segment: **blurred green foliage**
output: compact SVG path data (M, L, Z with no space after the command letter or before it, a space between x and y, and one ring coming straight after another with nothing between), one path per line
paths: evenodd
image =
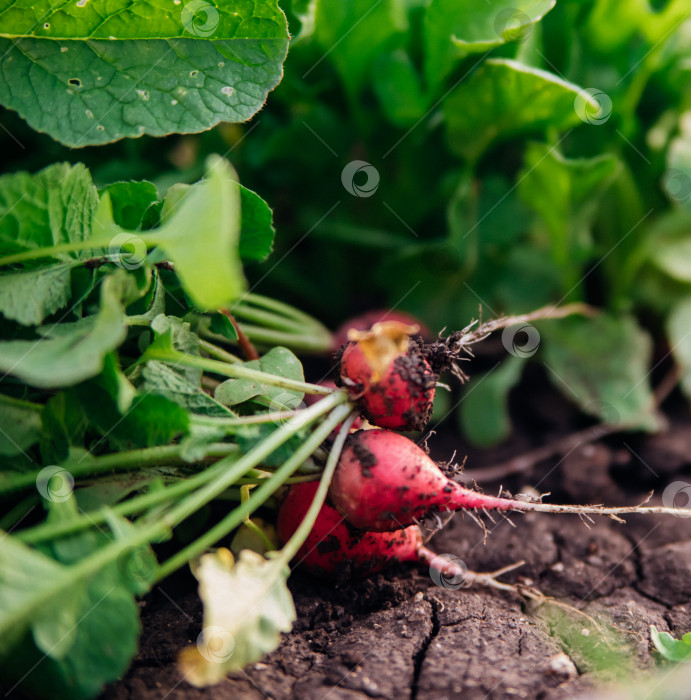
M147 138L67 152L45 137L28 132L14 115L5 112L1 146L8 154L6 167L35 169L58 158L87 162L97 183L136 178L149 179L163 191L174 181L199 178L206 153L219 151L232 161L245 185L260 194L274 210L277 232L276 249L270 263L247 269L249 280L262 292L301 306L333 326L362 309L390 305L415 313L434 330L463 328L482 305L485 316L523 313L545 305L584 301L603 309L606 318L579 323L581 373L592 379L616 366L617 380L572 397L585 410L606 419L616 415L634 427L655 428L650 385L651 338L669 334L671 348L684 372L683 388L691 387L691 357L684 330L691 322L691 24L686 0L619 2L615 0L495 0L485 3L432 0L284 0L292 38L281 84L270 94L265 108L246 125L223 125L205 134L172 137L164 142ZM559 349L574 342L573 323L556 321L544 333L537 358L567 356ZM507 371L475 403L497 408L521 374ZM507 434L502 418L481 440L492 443ZM600 332L619 323L628 331L624 336ZM587 353L589 338L598 335L598 354ZM622 387L637 389L621 401Z

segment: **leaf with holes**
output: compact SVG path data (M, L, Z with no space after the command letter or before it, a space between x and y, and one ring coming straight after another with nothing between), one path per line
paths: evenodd
M0 50L4 58L0 66L0 103L18 112L32 127L71 147L106 143L126 137L202 132L220 122L244 122L262 107L268 93L280 81L289 39L285 17L275 0L256 0L250 3L226 3L189 0L178 5L160 0L132 3L125 0L93 0L68 4L48 0L38 3L21 0L0 0Z

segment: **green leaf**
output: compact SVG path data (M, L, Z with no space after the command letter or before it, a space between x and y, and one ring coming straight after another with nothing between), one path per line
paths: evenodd
M424 23L425 55L425 70L428 83L432 89L436 89L450 72L456 62L469 54L485 52L508 41L520 40L530 33L532 26L554 7L556 0L489 0L479 3L460 3L455 0L432 0L426 11Z
M519 357L509 357L498 367L474 379L465 394L460 405L460 421L463 433L472 444L482 447L487 447L501 442L509 436L511 431L511 423L508 407L508 395L510 390L519 381L524 364Z
M35 562L29 564L27 554L41 556L25 547L22 552L5 550L0 552L4 571L6 556L13 554L14 575L20 567L25 569L23 578L15 577L14 585L22 585L29 613L24 620L28 622L45 618L48 625L72 599L77 599L78 605L74 621L74 636L68 652L63 658L53 658L36 646L28 634L9 653L0 655L0 674L5 682L18 683L18 688L33 697L49 697L56 700L89 700L99 694L105 684L122 676L136 652L140 626L137 605L132 594L122 585L120 573L115 566L104 568L86 584L72 580L70 568L53 563L55 568L46 570ZM39 615L38 610L28 607L40 597L47 600L46 612ZM0 628L5 620L4 609L0 606ZM2 551L10 537L5 537L0 547ZM20 604L14 589L12 602ZM42 557L44 563L52 560ZM2 588L7 590L4 578ZM35 670L40 663L40 672Z
M30 385L48 389L75 384L97 374L102 370L106 354L117 347L126 337L127 329L124 319L122 303L123 285L119 275L112 274L102 281L100 308L98 313L73 323L66 323L42 329L45 336L36 340L16 340L0 342L0 370L16 376Z
M158 0L134 5L122 1L90 0L88 4L67 6L60 2L43 2L38 6L25 0L3 0L0 5L3 22L0 46L3 56L3 78L0 82L0 103L19 112L35 130L48 132L52 137L71 147L105 143L125 137L204 131L221 121L244 122L263 106L267 93L279 82L288 45L287 22L275 0L257 0L251 3L163 3Z
M473 160L478 158L492 142L529 130L563 129L580 122L574 104L578 95L594 110L599 109L599 104L577 86L565 81L550 73L507 59L488 59L472 76L458 85L442 104L447 128L447 140L452 151L461 156Z
M574 317L544 323L540 329L544 351L544 363L555 385L585 412L606 422L630 429L656 430L659 426L655 411L655 401L650 387L649 372L652 350L652 339L631 317L600 314L591 318Z
M188 354L200 356L200 341L198 336L191 331L190 324L176 317L161 315L155 317L151 323L151 328L156 336L150 347L158 347L164 350L176 350ZM202 371L196 368L185 366L177 369L195 386L200 386Z
M422 88L420 77L408 53L403 48L379 55L373 66L373 88L378 98L382 109L387 119L397 126L410 126L423 116L428 106L428 99Z
M298 32L291 29L293 34L291 42L294 46L299 41L303 41L312 36L314 32L316 11L318 0L288 0L288 13L300 22L300 28Z
M650 628L651 632L651 638L656 649L664 658L670 661L683 661L691 659L691 640L687 632L682 639L677 640L670 634L666 632L659 632L653 624Z
M238 378L226 380L215 389L215 398L223 404L231 406L259 397L274 410L291 410L296 408L303 397L303 393L288 390L247 379ZM283 347L277 347L272 349L258 360L246 362L244 366L250 369L260 370L273 375L300 381L304 381L303 369L299 359L289 350Z
M0 541L0 631L0 657L6 654L32 625L38 625L40 630L43 625L53 623L61 628L76 623L78 595L75 600L76 591L68 592L65 598L65 605L57 611L40 604L27 616L15 611L32 609L31 601L45 598L50 600L50 590L53 582L64 574L64 569L58 563L18 542L15 538L3 532Z
M567 159L557 149L546 144L530 143L526 149L524 167L518 176L518 191L523 200L539 214L551 235L555 259L563 266L573 266L574 261L583 261L592 250L590 226L596 212L600 194L609 186L619 169L619 161L615 156L604 155L593 158Z
M184 290L196 306L202 310L213 309L226 306L241 295L246 287L238 250L240 235L240 194L234 171L227 161L217 156L211 156L207 162L207 174L205 179L185 190L182 196L177 190L170 199L166 197L163 210L161 227L141 236L145 241L150 240L161 247L169 259L173 261Z
M273 213L264 200L254 192L240 185L241 229L239 244L239 253L242 260L251 260L264 261L272 251L275 233L273 225Z
M316 42L334 64L342 79L349 95L354 96L361 90L368 80L370 68L377 55L392 48L397 34L405 29L406 21L401 4L395 0L352 0L348 2L335 2L331 0L318 0L314 38Z
M221 313L211 315L209 322L209 328L212 332L222 336L228 340L233 341L238 340L238 334L236 328L227 316Z
M95 426L113 448L123 450L141 448L167 444L188 431L189 425L189 417L185 409L165 397L151 394L138 394L126 412L120 413L114 400L100 384L97 379L72 389L79 399L91 424Z
M39 440L41 433L41 416L42 406L33 404L0 394L0 455L13 456L23 453Z
M92 217L97 205L98 199L89 171L81 164L71 166L65 162L47 167L34 175L24 172L20 172L0 177L0 255L4 256L29 250L88 239L91 235ZM85 257L86 252L74 253L62 253L54 256L66 262Z
M686 396L691 399L691 297L688 296L679 300L673 308L667 321L667 332L672 353L681 373L680 381L681 387Z
M132 230L140 229L145 216L151 205L158 202L158 194L156 186L150 182L145 181L133 182L118 182L107 185L100 194L107 192L110 198L113 212L113 219L115 223L125 229Z
M179 662L184 677L195 686L210 685L223 679L227 673L240 670L278 647L281 632L289 632L296 617L293 601L286 585L289 570L282 561L271 561L250 550L242 550L236 564L232 565L232 555L224 548L215 553L203 555L194 573L199 581L199 591L204 607L204 627L198 645L184 649Z
M667 154L667 169L663 178L663 186L670 200L691 212L691 113L685 112L680 121L680 135L671 141Z
M691 282L691 239L688 234L691 227L691 213L682 208L667 212L657 219L646 231L646 244L643 252L647 254L654 265L671 277L682 282Z
M204 392L198 384L193 384L185 374L164 363L150 360L143 369L142 374L144 380L141 391L164 397L192 413L200 415L229 417L235 415L227 407Z
M4 316L24 325L39 325L48 316L67 305L71 295L71 270L80 263L62 263L20 271L0 274L0 307Z
M71 447L83 447L83 441L88 422L81 405L71 393L65 392L60 392L48 400L41 414L42 422L40 449L44 464L58 464L67 459Z

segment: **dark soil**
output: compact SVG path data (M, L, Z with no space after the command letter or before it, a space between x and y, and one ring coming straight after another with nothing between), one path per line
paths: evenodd
M531 582L544 593L585 613L548 603L536 606L511 593L477 589L446 589L434 584L427 569L407 567L354 582L323 583L297 573L289 579L299 617L291 634L285 635L279 650L213 688L197 689L184 682L175 666L176 654L194 641L202 628L202 612L191 577L179 575L155 589L142 603L143 634L140 651L125 679L107 688L102 699L188 700L207 698L350 700L370 698L443 699L564 698L605 698L595 686L618 675L628 681L654 666L658 659L650 644L650 624L679 637L691 629L691 518L630 516L625 525L603 518L588 523L575 516L516 514L510 520L485 521L486 533L469 517L458 516L429 542L433 550L460 558L474 571L490 571L523 559L526 564L503 580ZM551 490L550 502L602 502L613 505L639 503L652 488L659 495L672 480L691 480L691 423L681 401L666 410L676 417L666 434L652 437L624 434L581 445L502 481L514 493L527 484L543 492ZM447 459L455 448L469 453L468 466L475 474L483 464L495 464L583 427L582 418L551 391L519 395L514 437L498 450L479 452L459 443L452 435L439 434L429 441L436 459ZM499 483L482 485L489 492L496 492Z

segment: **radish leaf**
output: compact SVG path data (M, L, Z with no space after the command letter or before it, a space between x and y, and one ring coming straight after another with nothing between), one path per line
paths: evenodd
M456 62L469 54L485 52L508 41L519 40L530 33L533 23L539 21L555 4L556 0L495 0L485 3L459 3L454 0L432 0L426 11L424 27L425 45L425 71L428 82L432 87L439 85L451 70Z
M582 93L579 87L545 71L527 66L513 60L496 58L487 60L471 77L460 83L443 102L449 148L458 155L473 160L478 158L496 138L504 139L509 136L529 130L563 129L579 123L579 118L574 107L575 98ZM593 98L585 95L584 99L589 105ZM600 107L593 101L593 111Z
M43 388L53 388L72 385L99 373L103 369L105 355L116 347L125 339L127 332L123 310L123 291L125 286L119 275L113 274L106 277L102 284L100 308L98 314L83 318L73 323L64 323L39 329L39 333L43 336L35 340L13 340L0 342L0 370L12 374L28 384Z
M188 681L197 686L209 685L219 681L229 672L240 670L249 663L256 661L279 645L280 633L289 631L296 616L293 601L285 583L289 572L283 560L270 561L250 550L241 551L237 562L233 563L232 555L224 548L213 554L204 554L194 572L199 582L199 592L204 605L204 627L196 645L183 650L179 662L182 673Z
M288 45L286 20L275 0L260 0L250 3L172 3L152 2L132 4L121 1L95 0L75 6L56 2L31 3L26 0L3 0L0 5L3 21L0 44L4 58L0 86L0 102L19 113L34 129L46 132L64 144L73 147L107 143L124 137L205 131L220 121L239 122L249 119L262 106L268 92L279 82Z
M625 316L608 316L603 313L591 318L575 317L541 323L540 332L544 346L544 362L553 383L585 412L607 423L618 425L623 429L640 429L653 431L658 428L654 398L650 387L649 370L652 353L652 341L649 335L639 327L633 318Z

